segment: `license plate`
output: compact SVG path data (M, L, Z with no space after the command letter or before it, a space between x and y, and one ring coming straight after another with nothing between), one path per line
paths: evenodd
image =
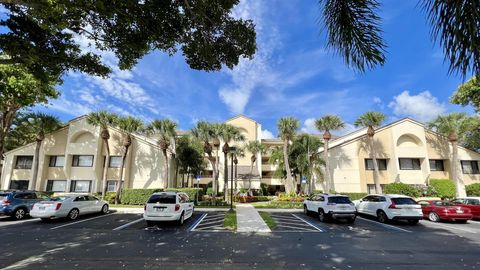
M458 210L455 212L460 213L464 213L464 211L462 210Z
M45 207L39 207L39 210L45 210Z
M164 208L155 208L155 211L158 212L163 212L164 210Z

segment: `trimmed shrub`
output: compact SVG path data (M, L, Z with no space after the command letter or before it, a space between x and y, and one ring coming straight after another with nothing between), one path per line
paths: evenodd
M244 203L257 202L266 201L270 201L269 197L265 196L236 196L235 198L234 196L234 201Z
M393 183L385 185L384 190L383 190L385 194L400 194L412 197L418 197L422 194L421 193L417 188L411 185L403 183Z
M169 188L165 190L168 191L182 192L186 193L189 196L190 200L194 202L196 204L202 199L203 195L203 189L201 188Z
M368 195L368 193L344 193L340 192L339 194L345 195L349 197L352 201L354 200L358 200Z
M468 196L480 196L480 183L473 183L475 184L467 185L466 188L466 192Z
M206 191L206 195L213 196L214 192L213 193L213 188L212 187L208 187Z
M427 196L431 196L443 198L454 198L456 193L456 189L455 184L452 180L446 179L431 179L429 182L431 188L427 192Z
M104 200L106 201L110 204L114 204L115 202L115 197L116 193L114 192L107 192L105 195ZM101 195L100 193L99 198Z
M141 205L145 204L153 193L156 192L163 191L160 189L123 189L122 191L121 200L122 204L131 205Z
M261 195L266 195L264 196L268 195L268 185L264 183L261 183L260 186L262 193Z

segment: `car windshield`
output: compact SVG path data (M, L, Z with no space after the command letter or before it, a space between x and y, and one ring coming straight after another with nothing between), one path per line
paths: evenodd
M455 204L451 202L447 201L435 201L434 204L438 206L454 206Z
M65 196L57 196L55 197L51 197L49 201L63 201L67 199L67 197Z
M417 202L410 198L392 198L391 201L396 204L399 205L412 205L417 204Z
M148 201L147 203L153 203L170 204L175 204L176 202L176 195L160 194L158 195L152 195Z
M328 199L328 203L345 204L350 204L351 202L349 198L347 197L341 196L337 196L339 197L329 197Z

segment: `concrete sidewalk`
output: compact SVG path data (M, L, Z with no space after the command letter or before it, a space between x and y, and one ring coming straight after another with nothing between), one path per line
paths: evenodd
M272 232L267 225L261 217L256 209L250 204L239 204L236 206L237 224L237 232Z

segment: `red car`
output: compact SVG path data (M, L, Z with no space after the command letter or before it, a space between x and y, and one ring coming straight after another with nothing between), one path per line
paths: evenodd
M458 222L464 223L473 218L470 209L460 206L456 205L452 202L448 201L434 200L429 201L419 201L418 203L421 205L424 218L428 218L431 222L437 222L443 220L457 221Z
M462 207L470 209L472 216L473 214L473 219L480 219L480 197L466 197L464 198L458 198L452 201L454 204Z

